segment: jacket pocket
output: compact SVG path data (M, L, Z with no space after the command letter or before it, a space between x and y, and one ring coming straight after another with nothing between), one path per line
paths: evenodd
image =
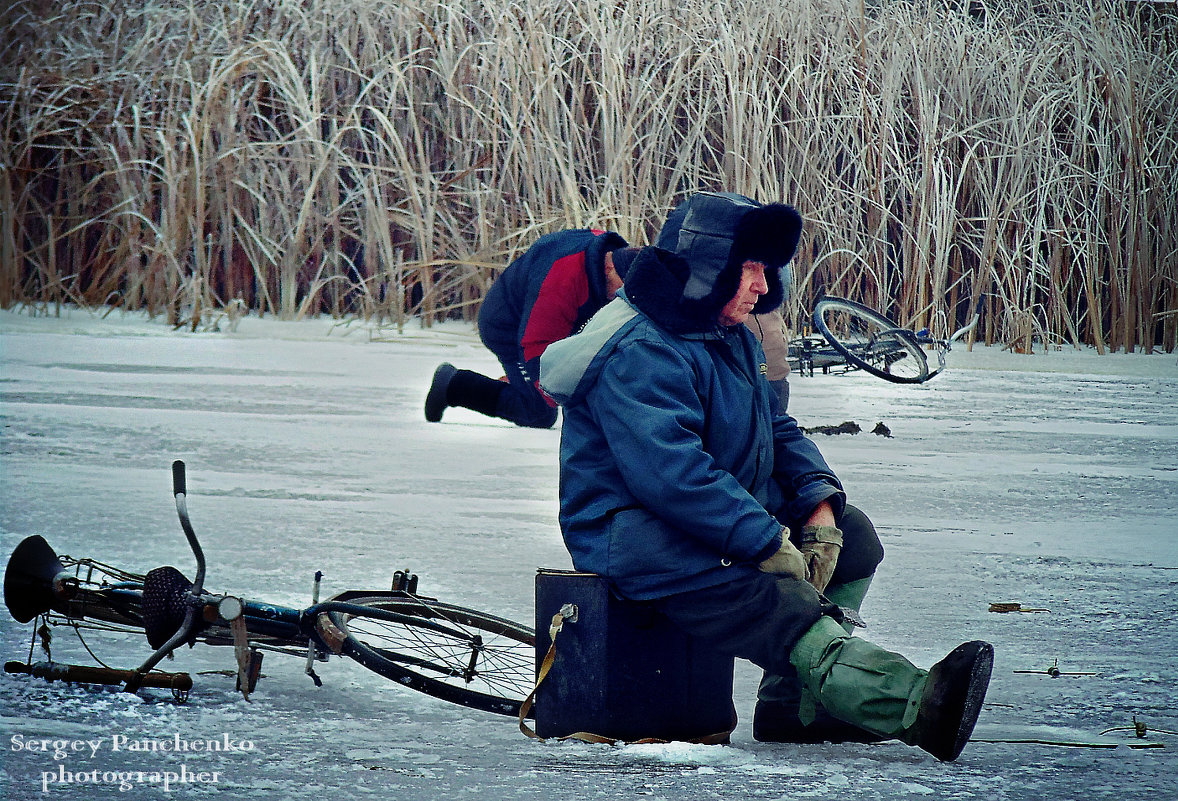
M645 593L668 594L689 589L698 575L720 566L724 555L713 552L685 533L667 524L643 508L628 508L617 511L609 525L608 544L608 562L610 576L630 593Z

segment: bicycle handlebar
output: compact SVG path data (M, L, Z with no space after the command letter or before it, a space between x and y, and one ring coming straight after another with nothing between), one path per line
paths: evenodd
M956 331L950 336L949 341L954 342L959 340L976 327L980 319L980 311L975 313L970 322Z
M176 460L172 464L173 480L173 487L178 515L183 529L197 564L197 571L191 591L193 596L199 596L203 590L203 585L206 569L206 561L202 550L190 521L186 506L186 482L184 461Z
M172 465L173 483L173 495L186 495L186 483L185 466L182 460L175 460Z
M198 613L205 603L203 586L206 570L206 560L190 520L186 506L186 487L185 466L183 460L175 460L172 466L174 498L180 522L197 564L195 579L187 594L187 606L183 623L171 638L161 646L133 673L124 686L124 691L135 692L141 686L146 676L166 655L189 638L196 627L200 616Z

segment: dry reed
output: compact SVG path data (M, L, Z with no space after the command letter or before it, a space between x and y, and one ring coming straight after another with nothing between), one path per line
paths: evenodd
M1096 0L884 1L861 4L821 0L656 0L588 6L568 0L224 0L157 0L129 10L90 0L16 0L0 12L0 306L76 304L148 309L182 325L232 301L287 318L321 312L403 323L472 313L496 272L541 233L567 226L608 226L637 243L649 242L667 210L693 190L726 189L795 204L808 221L788 317L797 325L819 291L860 299L906 322L948 331L983 303L983 340L1029 351L1037 344L1174 350L1178 329L1178 31L1172 5Z

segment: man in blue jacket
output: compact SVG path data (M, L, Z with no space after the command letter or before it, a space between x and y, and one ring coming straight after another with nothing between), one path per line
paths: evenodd
M924 749L944 760L956 759L972 732L990 679L994 649L984 642L965 643L927 671L844 630L850 614L882 554L868 520L848 505L839 480L793 419L781 411L765 377L763 352L744 322L749 314L775 308L785 296L781 272L795 251L802 221L794 209L724 193L702 193L691 198L673 251L644 248L629 269L624 290L578 334L548 347L541 361L541 386L564 406L561 446L560 526L576 569L606 576L620 597L651 602L680 628L765 669L754 727L758 739L803 741L895 738Z
M767 375L771 388L777 394L781 411L788 411L789 387L788 377L791 370L789 362L789 339L780 306L774 304L771 298L759 305L770 310L751 314L746 322L761 344L766 357ZM681 226L684 218L693 205L700 203L707 195L696 195L690 197L671 211L656 238L654 246L675 252ZM782 281L785 286L789 284L788 268L783 267Z
M627 242L616 233L590 229L575 229L545 235L506 268L494 282L481 304L478 319L480 339L497 356L505 372L506 382L445 363L437 367L425 403L425 418L432 423L440 421L447 406L466 407L489 416L507 419L522 427L549 428L556 422L557 408L538 388L539 358L548 345L573 333L614 296L637 249L627 249Z

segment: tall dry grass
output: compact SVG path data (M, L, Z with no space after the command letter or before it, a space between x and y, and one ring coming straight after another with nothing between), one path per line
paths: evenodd
M858 298L907 322L949 330L984 304L983 339L1021 348L1068 343L1105 349L1175 348L1178 326L1178 29L1172 8L1113 0L1018 0L837 2L833 0L656 0L592 5L564 0L222 0L160 0L117 11L93 0L17 0L0 13L0 131L0 305L80 303L147 309L182 325L232 300L284 318L323 312L403 322L472 314L496 272L541 233L567 226L604 226L646 244L669 208L693 190L726 189L795 204L808 220L788 318L797 325L819 291Z

